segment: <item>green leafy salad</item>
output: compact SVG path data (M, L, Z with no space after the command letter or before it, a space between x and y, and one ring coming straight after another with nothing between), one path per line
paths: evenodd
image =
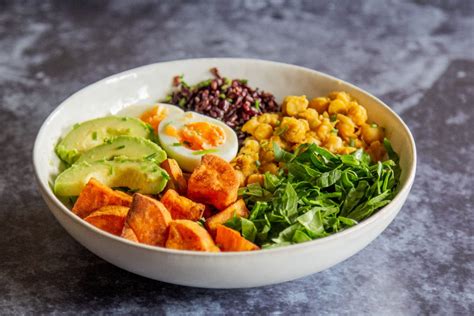
M251 209L249 218L234 217L224 225L239 231L247 239L264 248L269 248L304 242L328 236L353 226L370 216L379 209L386 205L394 198L400 175L399 159L388 140L384 138L384 145L389 158L382 162L371 162L370 156L361 149L350 154L336 155L314 144L302 144L293 154L281 149L278 145L274 143L275 159L284 165L276 176L267 172L264 176L264 184L254 183L242 188L239 193L245 200L247 207Z

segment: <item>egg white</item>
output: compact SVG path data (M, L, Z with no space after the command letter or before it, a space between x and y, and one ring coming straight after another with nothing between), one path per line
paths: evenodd
M176 160L182 169L191 173L200 163L201 159L204 154L192 154L196 151L183 146L174 146L172 145L180 142L179 137L168 136L165 132L165 128L169 125L173 126L175 129L180 130L184 128L187 123L206 122L219 126L223 130L225 137L224 141L222 144L212 148L212 154L219 156L225 160L230 162L236 155L238 150L238 139L235 132L223 122L213 118L194 112L187 112L175 115L170 115L161 122L158 131L158 138L163 149L167 152L168 156Z

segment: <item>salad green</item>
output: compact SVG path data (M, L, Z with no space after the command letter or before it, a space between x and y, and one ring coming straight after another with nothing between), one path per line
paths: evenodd
M235 217L227 222L226 226L239 231L247 239L265 248L304 242L331 235L359 223L390 202L396 194L397 185L399 181L400 171L398 155L393 151L389 141L385 138L384 143L389 159L382 162L371 162L370 156L361 149L347 155L336 155L314 144L303 144L293 153L282 150L275 142L273 146L276 160L284 165L276 175L266 172L263 185L256 183L248 185L239 192L251 211L248 219Z

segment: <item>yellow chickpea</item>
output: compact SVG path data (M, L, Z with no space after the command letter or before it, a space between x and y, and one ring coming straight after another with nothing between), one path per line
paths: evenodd
M305 111L308 106L308 101L305 95L301 96L286 96L282 105L282 112L290 116L295 116L300 112Z
M355 151L358 148L352 147L341 147L341 148L337 150L337 153L342 155L345 154L349 154Z
M333 152L337 152L337 150L343 147L343 143L342 139L335 134L333 133L331 133L327 139L324 145L329 151Z
M332 101L331 100L328 110L329 114L336 114L340 113L342 114L346 114L348 106L348 104L343 101L339 100L341 99L336 99Z
M248 177L247 180L247 185L254 183L260 183L258 184L263 185L264 181L264 176L262 174L258 174L257 172L257 174L253 174Z
M277 113L266 113L264 114L263 114L258 117L258 121L261 123L264 123L269 124L273 127L275 127L279 125L280 121L280 115Z
M260 149L260 145L258 141L253 139L247 139L244 141L244 145L240 151L240 153L250 155L257 154L257 156Z
M330 133L333 129L333 127L330 122L329 119L325 118L322 123L318 126L316 131L318 138L324 141L327 139Z
M260 162L270 162L274 161L274 153L272 149L270 148L262 148L260 151L259 155L260 159Z
M375 124L366 124L362 125L362 137L364 141L368 144L370 144L375 141L382 141L384 137L384 133L383 129Z
M360 105L355 102L351 102L349 105L348 113L347 113L349 117L353 120L353 122L359 126L363 125L367 120L368 118L367 111L364 107Z
M339 91L341 92L335 92L335 96L334 99L337 99L343 101L345 103L349 103L351 100L351 98L349 94L343 91Z
M253 134L256 129L259 125L259 123L257 117L254 116L249 120L242 126L242 131L251 134Z
M267 139L271 137L273 133L273 129L271 125L266 123L262 123L258 125L253 134L256 139L261 141Z
M366 151L371 157L373 161L381 161L385 155L386 152L384 147L381 143L379 140L372 142L369 147Z
M246 184L245 183L246 178L241 170L236 170L236 172L240 185L240 187L242 187Z
M351 118L341 114L338 114L337 117L338 123L337 121L336 127L339 131L339 135L342 136L343 139L347 140L352 137L354 137L355 127L355 125Z
M260 168L261 172L266 173L264 172L269 172L273 174L275 174L277 173L279 168L278 167L275 163L264 163Z
M319 119L319 117L318 113L315 109L309 108L304 111L299 113L298 116L300 118L306 119L308 121L310 129L313 129L317 127L321 122Z
M291 117L284 117L281 124L281 128L287 129L283 134L283 138L287 141L295 143L300 143L305 139L305 134L309 129L309 125L306 120L298 119Z
M318 97L312 99L309 104L309 107L314 109L319 113L321 114L328 110L328 107L330 102L329 98L323 97Z
M321 141L318 136L316 132L312 131L310 131L306 133L305 143L311 144L313 143L319 145L317 146L321 145Z

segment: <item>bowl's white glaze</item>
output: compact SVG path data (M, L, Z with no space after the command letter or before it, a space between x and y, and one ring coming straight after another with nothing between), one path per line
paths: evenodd
M262 286L291 280L324 270L348 258L362 249L378 236L390 223L398 213L407 198L414 179L416 166L416 154L414 140L409 130L400 118L381 101L368 93L350 84L319 72L297 66L259 60L218 58L185 60L153 64L130 70L107 78L84 88L67 99L46 119L37 136L33 154L35 173L41 194L51 211L64 228L78 241L91 251L105 260L128 271L157 280L184 285L209 288L236 288ZM399 192L392 202L368 219L349 229L329 237L291 246L262 251L233 253L207 253L173 250L134 243L102 231L82 220L65 207L53 193L49 184L57 172L59 162L54 153L54 147L60 137L75 123L94 118L117 113L130 105L151 103L163 98L170 91L172 76L185 73L188 83L194 83L209 77L210 67L218 67L223 75L233 78L247 78L251 85L273 93L280 103L284 95L305 95L309 97L325 95L333 90L344 90L356 97L368 110L369 119L385 127L387 136L400 156L402 172Z

